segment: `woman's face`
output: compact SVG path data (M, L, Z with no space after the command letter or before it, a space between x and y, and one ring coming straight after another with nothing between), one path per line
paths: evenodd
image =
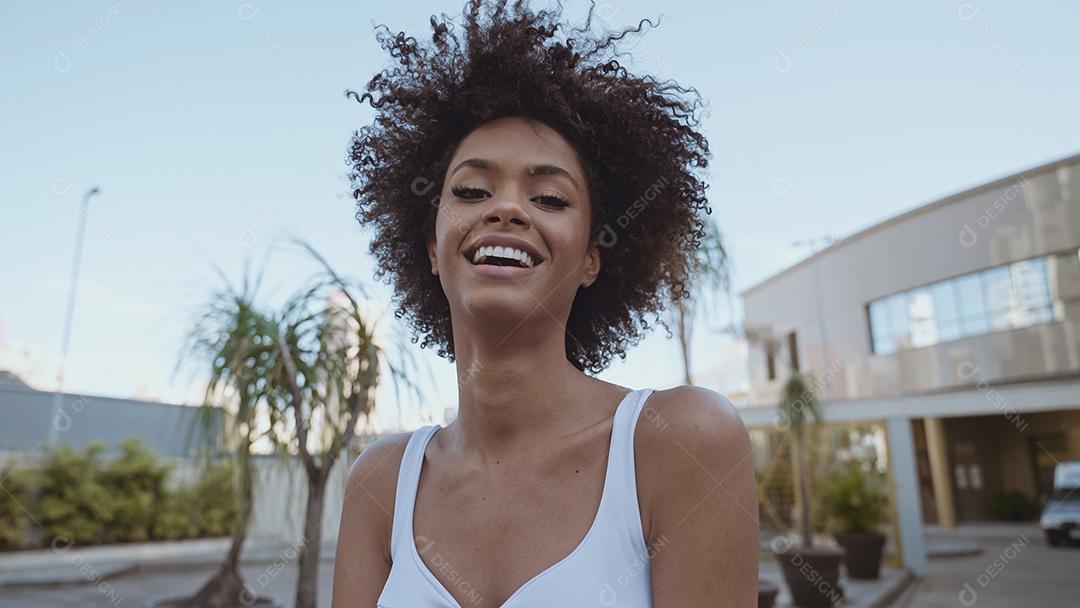
M564 326L578 287L592 285L600 268L599 246L590 242L591 212L585 176L574 149L560 134L543 124L518 118L504 118L487 123L466 136L456 149L444 177L433 237L428 238L428 252L433 272L439 276L454 318L472 317L481 322L515 329L528 319L553 320ZM518 253L495 249L496 256L483 257L492 250L479 246L490 240L490 246L510 246L529 255L525 261L513 259Z

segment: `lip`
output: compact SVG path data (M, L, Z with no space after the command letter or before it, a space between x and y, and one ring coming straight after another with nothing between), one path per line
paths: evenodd
M512 266L499 266L484 264L475 265L466 259L466 262L474 273L482 277L498 279L519 279L529 275L536 271L539 265L527 268Z
M535 246L523 239L503 234L489 234L475 240L463 249L462 256L470 267L484 275L493 276L516 276L528 274L536 269L549 259L542 256ZM477 249L486 246L503 247L512 247L528 254L535 263L531 268L519 268L515 266L499 266L477 265L473 264L472 258ZM497 272L487 272L494 268Z

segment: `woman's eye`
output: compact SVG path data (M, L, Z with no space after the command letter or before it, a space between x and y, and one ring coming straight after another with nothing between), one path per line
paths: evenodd
M550 195L544 195L538 196L533 199L546 205L560 208L568 206L569 202L560 196L548 194Z
M473 200L474 199L478 199L490 196L490 193L481 188L465 186L454 186L451 190L454 195L461 198Z

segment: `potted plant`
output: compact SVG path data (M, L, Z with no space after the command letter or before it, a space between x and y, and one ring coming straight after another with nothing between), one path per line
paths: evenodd
M877 530L886 521L886 493L884 476L871 466L854 459L843 463L828 475L821 498L822 506L834 538L839 545L845 549L845 567L849 577L855 579L878 579L879 575L886 537Z
M819 400L809 378L798 372L793 372L783 388L779 405L780 426L785 428L791 441L796 475L796 490L800 507L801 543L778 547L775 552L794 605L805 607L833 606L842 600L843 595L839 585L839 566L845 552L838 547L813 545L810 501L804 452L810 427L821 423L821 409Z
M769 580L761 579L758 584L758 608L772 608L775 604L776 598L779 592L779 588Z

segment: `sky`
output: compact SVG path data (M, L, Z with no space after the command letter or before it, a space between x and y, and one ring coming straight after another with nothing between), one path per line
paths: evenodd
M14 370L40 389L54 390L81 195L95 185L102 191L92 199L64 386L70 392L196 403L201 371L198 362L181 361L180 344L191 320L223 276L239 282L246 267L266 269L263 290L269 303L292 292L315 268L287 239L298 236L311 242L339 271L369 282L378 302L389 302L389 287L374 282L366 235L354 221L345 156L350 135L371 120L372 111L344 97L387 63L373 33L376 24L424 36L431 13L459 14L463 2L231 2L131 3L121 1L7 2L0 9L0 63L5 82L0 98L0 244L0 367ZM708 104L702 125L714 155L709 172L711 206L731 251L736 294L811 253L806 241L842 237L948 194L1080 151L1080 83L1076 75L1080 7L1069 2L732 2L599 0L595 13L612 28L659 16L659 26L628 45L630 67L697 88ZM695 336L693 360L699 382L731 395L746 387L745 346L714 330L741 316L738 299L711 312ZM452 366L428 351L415 351L432 372L422 402L398 404L384 391L375 427L386 429L438 422L457 399ZM664 388L682 383L676 345L658 329L600 377L627 386ZM569 1L565 14L576 21L588 3Z

